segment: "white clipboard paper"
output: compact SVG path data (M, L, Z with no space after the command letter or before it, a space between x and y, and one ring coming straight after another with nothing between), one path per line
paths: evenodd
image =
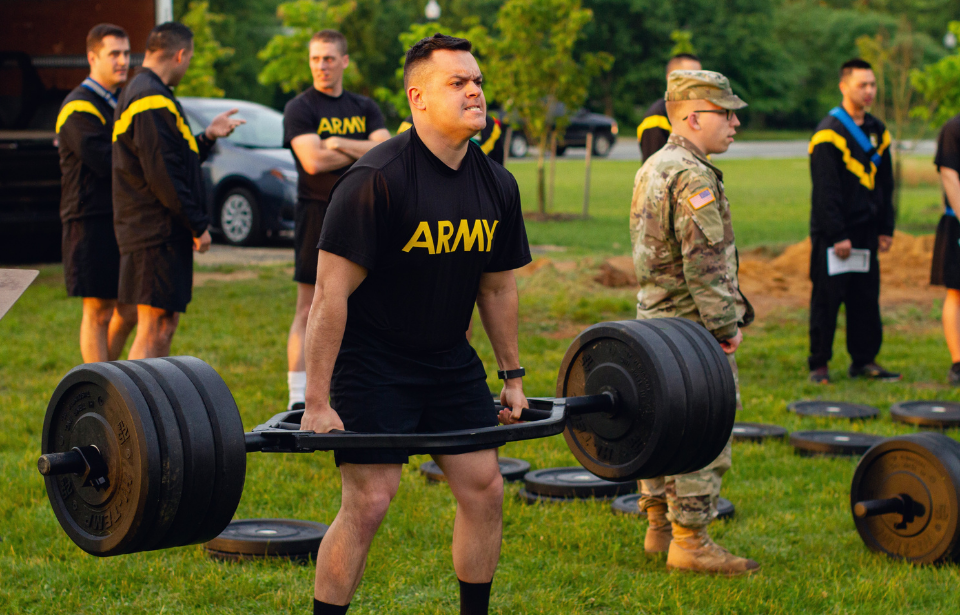
M870 250L866 249L850 249L850 255L845 259L841 259L837 256L833 247L827 249L827 263L828 275L832 276L847 273L867 273L870 269Z

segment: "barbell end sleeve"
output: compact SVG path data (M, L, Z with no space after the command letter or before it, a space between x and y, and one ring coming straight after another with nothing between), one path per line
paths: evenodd
M246 453L257 452L261 452L268 443L268 440L260 434L253 432L244 433L245 445Z
M864 518L879 515L893 513L904 514L904 500L899 497L885 499L869 500L858 502L854 505L853 510L854 516L858 518Z
M87 468L87 464L82 454L77 449L60 453L49 453L40 456L37 464L40 474L47 476L52 476L71 473L78 474L84 472Z

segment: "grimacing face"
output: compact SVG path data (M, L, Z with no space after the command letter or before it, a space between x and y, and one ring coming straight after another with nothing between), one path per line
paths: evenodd
M95 81L107 88L113 90L127 79L130 57L130 46L129 39L115 36L105 36L101 41L101 46L96 52L92 51L88 52L88 59L91 69L91 74Z
M319 90L327 90L336 89L341 86L344 71L349 63L349 56L341 53L339 47L336 43L323 41L312 41L309 46L309 64L315 88Z
M486 103L482 87L482 74L475 58L470 52L454 50L438 50L433 52L416 80L419 84L426 107L425 111L431 123L441 129L446 134L467 140L486 126Z
M860 69L856 68L851 70L849 74L840 81L840 89L844 97L848 99L856 106L862 108L870 108L875 100L877 89L876 79L874 73L871 69Z

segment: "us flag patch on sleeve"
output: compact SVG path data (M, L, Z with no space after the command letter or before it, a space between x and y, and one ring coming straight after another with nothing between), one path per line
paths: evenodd
M705 189L699 193L688 198L688 201L693 209L697 210L716 200L714 195L710 189Z

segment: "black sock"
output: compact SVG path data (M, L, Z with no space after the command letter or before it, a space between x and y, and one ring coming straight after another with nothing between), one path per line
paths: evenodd
M314 599L314 607L313 611L314 615L345 615L350 605L349 603L343 606L330 604Z
M492 584L492 582L482 583L468 583L458 579L460 588L460 615L487 615Z
M956 362L958 363L953 363L951 367L951 371L955 373L960 373L960 362Z

